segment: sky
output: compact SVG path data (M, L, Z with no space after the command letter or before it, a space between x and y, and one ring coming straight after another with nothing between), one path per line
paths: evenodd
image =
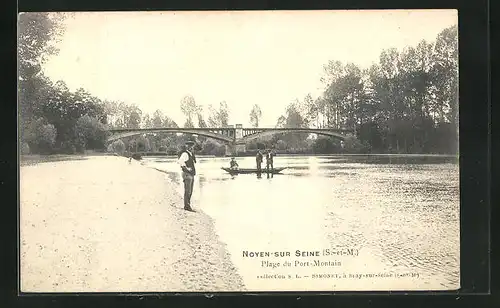
M82 87L96 97L137 105L142 110L151 114L158 108L181 125L186 121L180 109L180 100L187 95L192 95L197 103L204 106L206 118L209 103L218 108L220 101L226 101L230 110L230 124L240 124L249 127L249 114L253 104L258 104L263 112L259 127L274 127L279 116L283 114L287 105L297 99L301 100L309 93L316 99L325 88L320 80L323 75L323 66L330 60L354 63L364 68L376 63L382 50L390 48L402 49L408 46L416 46L420 40L434 41L438 33L457 22L457 10L392 10L388 11L332 11L174 12L110 12L76 13L65 22L66 31L58 45L59 53L48 60L44 67L45 74L54 81L63 80L72 91Z

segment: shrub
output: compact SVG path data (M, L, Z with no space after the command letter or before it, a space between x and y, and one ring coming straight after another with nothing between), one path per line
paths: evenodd
M136 138L135 141L137 143L137 147L138 151L143 151L145 152L150 150L150 145L149 141L146 137L142 136L140 136Z
M365 153L369 151L369 146L362 143L354 136L349 136L344 139L343 151L347 153Z
M277 140L276 144L276 148L279 150L285 150L287 147L287 145L285 141L281 140Z
M121 140L117 140L113 142L111 146L112 146L112 148L115 153L122 154L124 153L126 148L124 142Z
M84 115L77 120L75 128L76 140L76 144L77 150L81 150L86 148L91 149L100 149L104 148L105 143L106 139L106 134L105 125L96 118L88 115Z
M177 155L179 151L176 147L172 146L171 146L167 148L163 148L163 152L164 150L167 154L168 155ZM162 149L162 147L159 148Z
M313 153L318 154L327 154L336 153L340 152L341 148L340 143L335 140L335 141L330 138L319 138L317 139L316 139L312 146Z
M30 148L28 144L29 143L24 142L21 144L21 148L20 151L22 155L25 155L30 154Z
M32 122L31 122L27 130L26 139L29 145L30 149L37 153L46 154L52 152L55 142L57 134L57 131L55 127L42 118L39 118Z
M225 154L226 148L225 150L225 145L213 140L209 139L207 139L202 145L201 154L206 155L224 156Z

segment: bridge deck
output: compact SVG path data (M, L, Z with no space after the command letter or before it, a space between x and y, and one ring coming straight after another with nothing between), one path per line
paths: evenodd
M107 130L113 134L108 137L108 141L113 141L119 139L147 133L174 132L198 135L226 142L246 142L260 137L267 136L277 133L289 133L293 132L304 133L309 133L313 134L324 135L341 139L345 139L349 134L353 134L354 130L343 129L321 128L252 128L230 127L198 128L178 128L166 127L164 128L116 128Z

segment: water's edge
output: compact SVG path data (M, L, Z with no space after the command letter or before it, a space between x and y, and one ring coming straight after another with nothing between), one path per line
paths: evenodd
M246 290L244 281L243 276L239 274L239 270L236 266L232 261L232 257L227 247L227 244L221 240L220 236L216 230L214 217L213 218L201 209L196 209L198 215L202 215L203 219L209 222L205 225L210 229L206 231L211 233L213 237L214 242L217 247L212 248L219 251L219 255L222 254L221 257L225 262L230 264L226 265L231 269L232 273L227 273L232 275L232 278L240 283L239 291L244 291ZM169 175L169 172L161 169L150 166L144 163L140 164L144 166L167 175ZM164 179L169 182L173 185L180 185L169 178ZM180 195L176 192L174 192L180 200L183 200L183 196Z

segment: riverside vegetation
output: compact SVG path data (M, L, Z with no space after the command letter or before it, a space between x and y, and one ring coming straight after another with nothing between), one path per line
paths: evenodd
M326 88L321 96L314 98L310 95L290 103L282 115L277 120L276 127L346 128L356 130L356 135L341 142L331 138L312 139L306 134L280 134L267 139L258 140L246 146L250 154L259 147L273 146L281 153L441 153L455 154L457 149L458 105L458 30L456 25L441 31L433 42L422 41L416 46L409 46L403 50L391 48L381 52L378 62L364 70L354 64L331 61L323 66L324 74L322 81ZM100 99L83 89L71 92L63 81L53 81L44 75L43 64L49 56L57 54L56 44L64 31L63 20L72 16L67 14L50 15L46 13L32 13L19 15L19 142L22 154L69 154L82 153L87 149L123 153L127 151L146 151L176 154L180 145L192 136L161 133L125 138L105 147L107 128L132 128L179 127L168 115L168 109L156 111L152 114L145 113L137 105ZM225 100L216 107L208 104L208 112L189 95L180 100L180 108L187 118L182 127L222 127L229 124L230 110ZM199 137L200 154L224 156L225 145L215 140ZM250 111L249 119L252 126L257 127L263 112L257 103Z

